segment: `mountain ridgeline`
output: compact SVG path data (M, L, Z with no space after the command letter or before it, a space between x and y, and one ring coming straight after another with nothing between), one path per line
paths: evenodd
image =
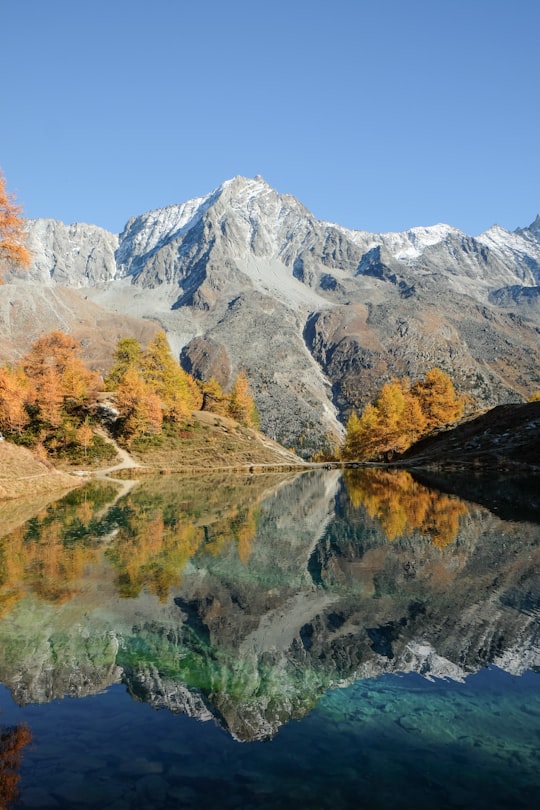
M235 177L205 197L132 217L119 237L95 226L44 220L28 221L28 245L34 257L30 269L3 268L4 285L0 289L1 361L18 359L42 332L56 328L68 330L82 342L84 358L105 374L111 363L113 346L122 334L141 338L162 327L186 371L203 380L213 377L226 389L242 368L249 378L261 419L261 430L307 456L332 437L340 437L351 410L361 410L390 378L407 377L415 381L437 366L450 376L458 390L481 408L525 399L540 387L540 218L511 234L497 225L475 238L447 225L414 228L402 233L373 234L319 221L294 197L277 193L261 178Z

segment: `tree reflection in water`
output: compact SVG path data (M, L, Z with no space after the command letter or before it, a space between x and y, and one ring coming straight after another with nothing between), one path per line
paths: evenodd
M22 758L22 750L32 739L31 731L25 723L14 726L0 727L0 810L5 810L19 797L19 785L20 777L19 770Z
M145 589L165 601L172 586L180 586L184 566L197 553L219 556L229 544L235 546L240 560L247 564L259 521L258 501L268 482L248 484L243 477L220 479L185 479L182 489L161 479L146 481L144 485L117 501L114 485L98 483L91 484L44 508L30 520L0 540L0 616L7 615L19 600L30 592L49 603L61 604L70 600L78 591L85 568L97 561L103 550L117 572L116 582L120 596L134 599Z
M423 536L428 537L435 546L442 548L456 540L459 532L460 518L469 513L466 504L452 496L443 494L419 484L406 470L368 469L348 469L344 471L344 480L352 505L356 508L362 506L371 518L377 519L389 541L393 541L401 537L409 536L417 532Z
M30 520L0 540L0 616L7 614L15 604L29 592L35 594L45 601L58 604L68 601L77 591L77 585L87 565L95 560L103 540L100 516L104 506L114 498L117 489L112 485L96 483L70 493L60 500L44 508Z
M232 500L219 502L219 509L202 509L201 501L186 497L186 491L174 494L159 482L156 486L148 485L143 489L132 492L123 500L118 518L119 527L114 538L114 545L107 550L106 555L117 571L117 587L121 597L134 598L144 589L156 595L162 602L166 601L171 587L181 585L183 571L188 561L199 553L220 556L229 544L235 545L240 560L245 563L250 555L252 542L257 530L259 509L257 504L246 502L253 493L250 489L240 488Z

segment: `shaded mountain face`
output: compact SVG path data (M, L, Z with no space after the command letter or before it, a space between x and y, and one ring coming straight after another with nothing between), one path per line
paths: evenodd
M35 261L30 271L3 272L7 281L25 288L53 291L69 288L107 313L123 313L139 319L156 319L167 330L171 346L191 373L204 379L213 375L227 386L241 367L248 372L265 432L309 455L327 434L338 436L351 409L363 407L389 378L407 375L414 379L436 365L450 374L459 389L472 395L481 407L518 400L540 387L539 309L540 269L540 221L511 234L497 225L475 239L448 225L415 228L402 233L371 234L316 220L294 197L279 194L261 179L235 177L205 197L133 217L118 237L95 227L40 220L29 223L29 238Z

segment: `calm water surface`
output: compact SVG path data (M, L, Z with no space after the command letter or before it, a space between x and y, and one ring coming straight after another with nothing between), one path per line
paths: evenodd
M469 494L478 504L424 486L405 472L351 470L279 476L144 479L122 495L113 484L94 483L43 509L22 502L0 509L0 781L0 808L192 808L532 808L540 803L540 529L527 494L523 502L502 482L470 482Z

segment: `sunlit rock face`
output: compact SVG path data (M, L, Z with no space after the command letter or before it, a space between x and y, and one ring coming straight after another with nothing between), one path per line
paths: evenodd
M265 431L287 446L294 445L307 456L327 434L339 435L351 408L361 408L388 379L397 376L420 377L436 365L451 375L459 390L473 395L481 407L520 399L538 388L540 251L537 222L512 234L497 226L474 238L446 224L413 228L402 233L372 234L317 220L299 201L270 187L262 178L235 177L206 196L132 217L118 236L93 226L42 220L28 222L29 242L35 260L29 271L1 270L10 287L49 291L67 288L87 306L99 307L100 312L156 320L167 330L172 347L192 373L204 379L212 374L227 384L240 368L247 370ZM65 306L60 292L61 309L34 307L35 329L75 328L81 318L80 306ZM6 313L5 351L10 357L25 350L28 339ZM85 337L84 350L90 354L99 329L95 317ZM141 327L125 323L128 335ZM0 304L9 294L1 289Z

